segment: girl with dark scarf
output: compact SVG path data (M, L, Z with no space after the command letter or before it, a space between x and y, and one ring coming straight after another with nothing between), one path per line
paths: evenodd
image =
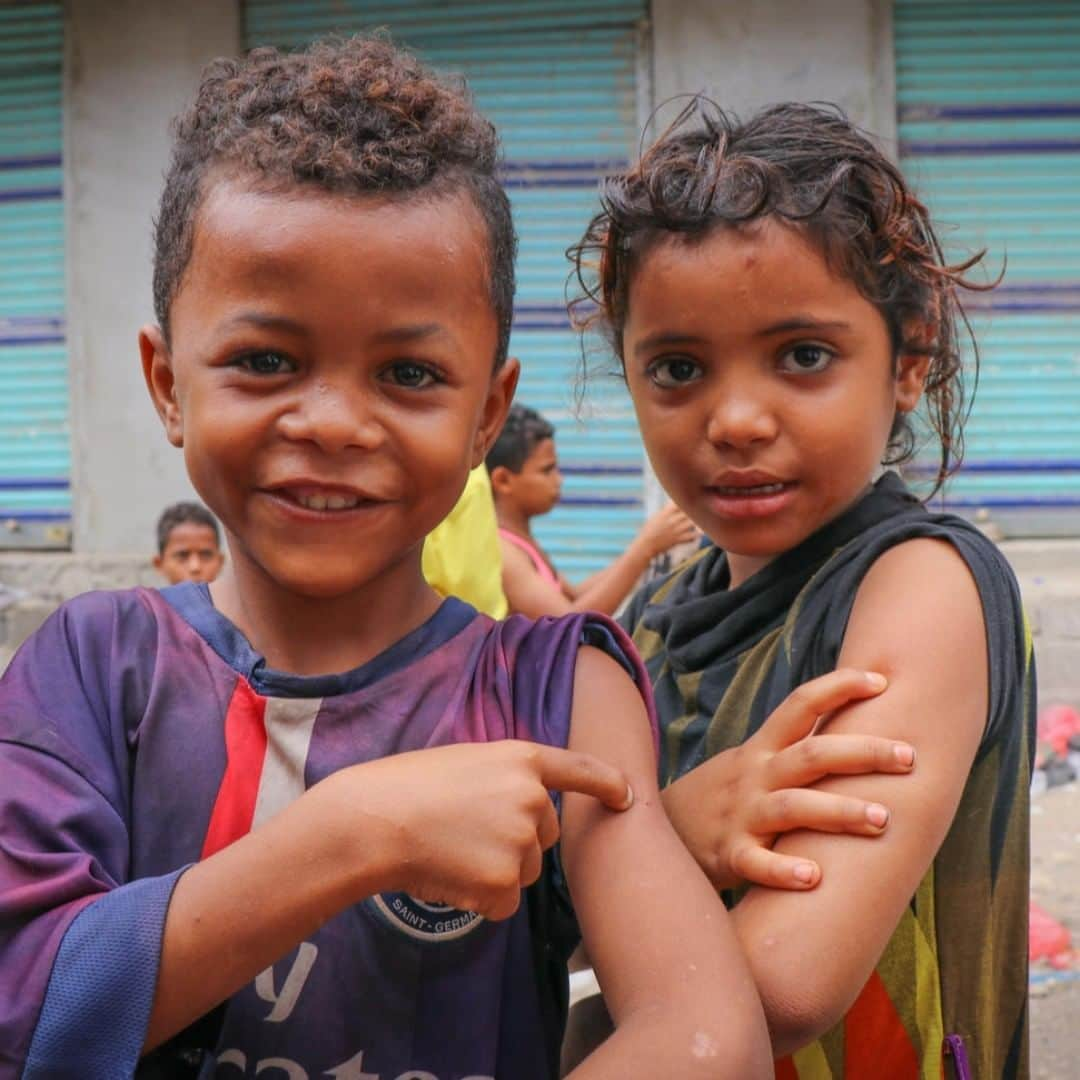
M945 260L927 212L896 167L836 109L777 105L740 124L703 100L694 100L635 167L603 187L602 209L573 253L594 324L607 333L629 388L652 465L666 491L715 544L637 595L622 618L647 663L662 729L661 778L667 810L688 847L728 898L766 1009L779 1077L1027 1077L1028 800L1035 706L1031 650L1014 576L995 546L961 518L929 510L887 466L909 461L916 445L911 415L918 404L940 450L934 494L960 459L964 403L957 325L964 318L956 295L979 256L954 266ZM911 776L831 777L775 800L743 797L777 785L768 773L774 748L793 735L785 699L838 667L884 673L888 689L832 711L803 743L811 749L820 731L905 739L919 755ZM889 829L873 843L824 830L822 800L854 792L890 806Z

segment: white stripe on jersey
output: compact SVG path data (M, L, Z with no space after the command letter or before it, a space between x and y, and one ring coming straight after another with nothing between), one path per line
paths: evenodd
M323 699L301 699L267 698L264 715L267 743L252 822L252 829L257 827L291 803L305 792L305 767L314 724Z

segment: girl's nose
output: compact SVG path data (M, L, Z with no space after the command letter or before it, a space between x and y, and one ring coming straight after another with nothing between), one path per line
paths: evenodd
M717 395L709 414L706 434L709 441L714 445L742 449L747 448L756 443L766 443L775 439L778 429L777 418L768 401L761 397L744 391L728 390Z
M381 442L383 433L369 394L359 387L339 385L323 380L306 387L292 408L280 418L280 430L289 439L315 443L328 453L338 453L350 448L372 449Z

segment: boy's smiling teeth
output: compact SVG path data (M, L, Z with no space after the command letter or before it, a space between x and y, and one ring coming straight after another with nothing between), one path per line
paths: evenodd
M330 494L313 494L297 494L297 501L305 508L318 511L327 510L338 510L355 508L362 501L359 496L334 493Z

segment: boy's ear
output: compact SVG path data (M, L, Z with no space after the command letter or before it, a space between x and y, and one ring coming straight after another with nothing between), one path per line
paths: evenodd
M497 466L490 471L490 479L493 495L497 497L505 495L509 489L512 483L514 475L510 469L505 466Z
M514 396L520 373L520 365L517 357L508 357L499 370L495 372L491 380L480 423L475 434L471 465L473 469L483 462L486 455L501 431Z
M163 423L167 437L175 447L183 447L183 427L181 410L176 394L175 382L170 353L161 330L157 325L148 324L139 331L139 346L144 378L153 403Z

